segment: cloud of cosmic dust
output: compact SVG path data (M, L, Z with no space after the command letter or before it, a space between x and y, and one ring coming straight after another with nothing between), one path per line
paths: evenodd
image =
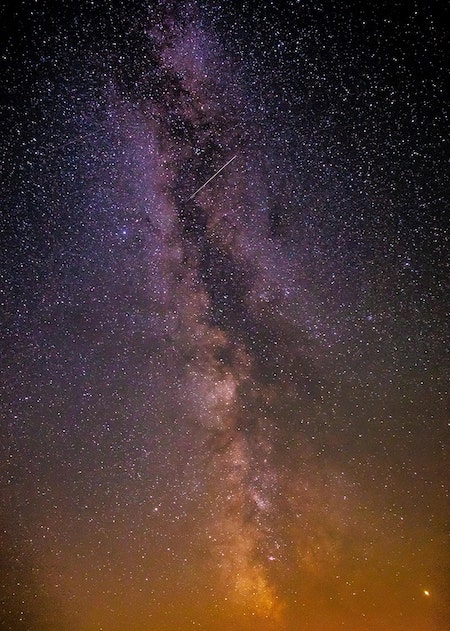
M229 63L221 56L219 44L192 13L181 24L170 19L147 31L147 44L156 67L146 85L133 84L128 91L127 78L121 76L120 92L136 102L143 121L147 121L165 174L159 200L171 222L165 237L161 235L162 251L170 242L178 254L167 267L170 301L166 306L178 322L168 334L174 347L186 358L180 385L180 399L186 421L199 427L208 446L205 464L206 488L210 508L204 524L208 554L204 570L218 575L226 599L232 608L281 626L285 604L279 589L279 566L290 566L293 572L314 572L334 559L340 544L328 540L326 523L320 530L320 546L314 530L322 519L320 506L326 506L336 492L321 487L323 474L313 470L301 434L292 450L304 464L294 468L284 465L276 448L283 398L292 394L296 366L304 361L304 346L291 346L276 334L276 323L258 318L262 298L255 298L255 287L269 287L267 268L277 268L280 277L289 277L289 267L265 239L267 228L260 218L257 179L263 179L256 163L247 168L246 162L257 159L257 154L242 149L243 139L251 134L251 117L245 109L238 110L244 88L234 77ZM239 157L213 182L191 199L190 194L234 154ZM280 359L292 370L285 377L277 364ZM329 511L331 521L342 512L336 506ZM268 365L262 366L261 349Z

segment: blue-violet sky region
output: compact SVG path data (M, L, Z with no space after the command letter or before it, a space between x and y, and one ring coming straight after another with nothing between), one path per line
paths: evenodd
M445 631L450 617L448 585L448 225L445 218L448 188L447 108L444 95L447 3L394 0L371 3L313 0L274 2L99 0L95 2L31 1L4 2L0 10L1 318L0 630L22 631Z

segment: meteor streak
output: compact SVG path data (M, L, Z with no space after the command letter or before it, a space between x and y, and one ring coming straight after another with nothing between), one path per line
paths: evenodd
M211 181L224 169L237 157L237 153L227 162L215 173L201 186L189 197L188 201L194 198L197 193L199 192Z

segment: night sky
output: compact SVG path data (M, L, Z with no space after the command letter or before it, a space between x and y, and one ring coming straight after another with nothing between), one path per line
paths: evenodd
M1 307L0 630L9 631L445 631L450 617L448 531L448 284L446 70L445 2L394 0L369 3L308 0L278 2L18 1L0 5Z

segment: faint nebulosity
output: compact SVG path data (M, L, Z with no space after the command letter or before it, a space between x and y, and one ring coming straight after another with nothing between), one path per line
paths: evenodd
M448 616L447 376L448 234L444 216L448 189L445 96L446 5L436 2L339 3L330 1L241 2L105 1L75 2L4 2L1 15L2 397L1 451L0 628L11 631L230 631L445 631Z

